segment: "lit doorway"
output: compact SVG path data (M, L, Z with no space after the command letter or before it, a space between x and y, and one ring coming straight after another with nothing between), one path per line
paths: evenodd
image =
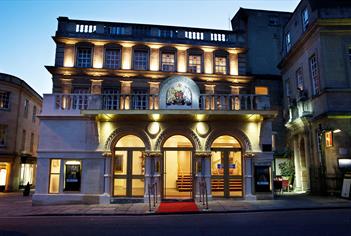
M194 181L193 172L192 158L193 156L193 146L191 142L185 137L180 135L176 135L167 139L163 146L163 151L164 155L163 162L163 199L193 199L193 179Z
M211 189L213 197L243 197L243 180L242 155L242 151L240 143L234 138L230 136L225 135L217 138L213 143L211 147L212 152L211 159Z
M117 143L115 147L113 161L113 196L118 197L143 197L144 195L145 184L144 182L145 164L143 154L145 148L144 144L142 140L136 136L132 135L128 135L121 138Z
M1 163L0 161L0 192L1 192L5 191L7 183L8 166L8 164L6 163Z

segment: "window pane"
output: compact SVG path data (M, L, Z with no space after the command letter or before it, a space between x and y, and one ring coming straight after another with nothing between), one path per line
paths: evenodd
M60 172L60 160L58 159L52 159L51 162L51 171L52 175L54 173L59 174Z
M212 152L211 165L211 174L214 175L224 175L224 153L219 151L217 152Z
M226 58L227 57L215 57L215 73L225 74L227 73Z
M116 151L114 161L114 174L122 175L126 175L127 173L127 151Z
M133 59L134 65L134 69L137 70L147 70L148 66L147 64L148 62L148 52L146 51L139 51L135 50L134 53L134 61Z
M199 55L189 55L188 62L188 71L192 73L201 73L201 56Z
M144 160L143 155L141 151L133 151L132 162L132 174L135 175L144 175Z
M114 195L117 196L126 196L126 189L127 191L126 185L127 187L126 183L127 183L126 179L114 179Z
M49 193L58 193L59 191L59 181L60 175L58 174L51 174L50 177L50 184Z
M162 56L162 71L175 71L175 55L172 53L163 53Z
M132 182L132 196L144 196L144 179L133 179Z
M241 153L240 151L238 152L229 152L229 175L233 175L240 176L242 175L242 168L241 157Z
M80 191L81 179L81 162L79 161L67 161L65 164L65 186L64 191Z
M10 92L0 90L0 109L9 109L9 102L10 96Z
M88 68L86 67L91 67L91 48L78 48L77 51L77 67Z
M105 67L108 68L115 69L119 69L120 65L120 50L118 49L106 49L105 54Z

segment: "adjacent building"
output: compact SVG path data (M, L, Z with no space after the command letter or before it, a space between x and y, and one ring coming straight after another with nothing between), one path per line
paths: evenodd
M280 64L284 85L284 106L286 125L288 132L287 143L293 154L296 175L294 188L298 191L310 191L314 193L325 193L334 194L340 192L342 173L338 167L341 160L350 159L351 125L350 121L351 103L351 7L350 1L302 0L284 28L283 58Z
M279 112L276 106L272 106L271 96L277 89L270 89L270 77L266 80L248 73L248 39L240 30L232 31L185 27L77 20L59 16L57 32L53 38L56 44L55 65L46 67L52 75L53 93L44 95L44 102L41 119L36 190L32 201L37 204L58 203L109 203L113 201L142 200L153 194L162 199L195 199L205 185L210 199L214 197L251 199L272 198L272 163L273 159L272 138L272 122ZM151 187L157 185L156 192Z
M37 117L41 110L42 104L42 97L37 93L24 81L14 76L2 73L0 73L0 191L15 191L28 183L35 187L35 182L36 162L39 131L39 121Z

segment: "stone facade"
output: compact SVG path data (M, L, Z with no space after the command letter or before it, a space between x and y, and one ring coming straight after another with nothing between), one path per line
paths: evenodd
M34 188L35 184L36 161L39 131L39 121L37 117L41 110L42 102L42 98L27 84L23 80L11 75L0 73L0 119L1 133L0 156L1 182L0 187L2 191L16 191L21 186L26 185L28 181Z

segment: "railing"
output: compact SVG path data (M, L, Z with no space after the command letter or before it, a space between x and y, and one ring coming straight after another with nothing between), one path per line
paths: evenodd
M207 186L206 181L204 177L203 176L200 180L199 184L200 192L200 197L199 201L203 203L201 204L206 207L205 208L207 211L209 207L208 206L208 197Z
M148 192L149 208L149 212L153 211L152 210L152 206L154 208L156 207L157 199L157 191L158 193L157 186L157 182L152 182L154 183L149 183L148 186Z
M54 105L53 109L62 111L76 111L79 113L80 110L159 110L160 100L158 94L104 94L100 95L88 94L49 94L44 96L44 112L51 107L50 103ZM228 94L215 94L211 95L205 94L199 95L199 105L198 110L219 111L229 111L252 110L268 110L270 107L270 97L265 95L256 95L242 94L238 95Z

